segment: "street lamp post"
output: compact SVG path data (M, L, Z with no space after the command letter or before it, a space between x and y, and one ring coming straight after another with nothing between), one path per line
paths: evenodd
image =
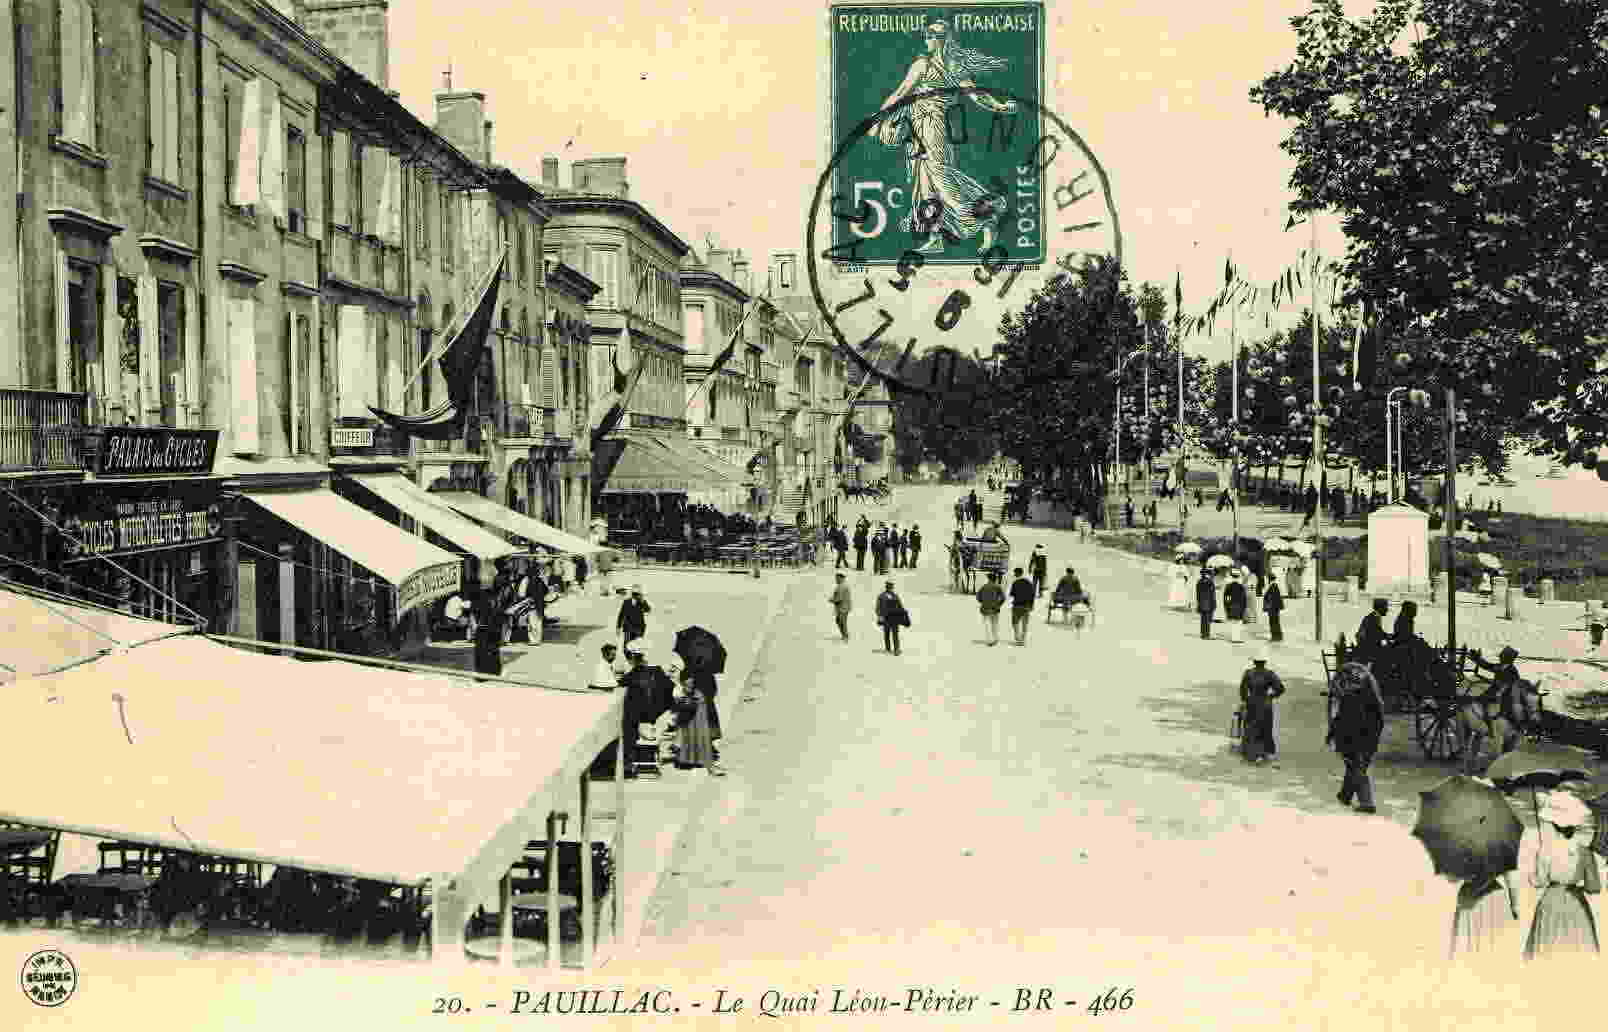
M1396 470L1398 465L1402 468L1403 488L1405 488L1405 479L1401 431L1402 414L1400 404L1395 399L1396 393L1408 391L1410 388L1398 386L1390 389L1387 393L1385 408L1385 438L1388 490L1388 504L1394 504L1396 500ZM1392 452L1393 435L1396 439L1394 453ZM1394 423L1392 414L1394 410Z
M1117 367L1113 375L1117 382L1116 391L1116 411L1114 416L1115 462L1114 476L1123 478L1125 488L1127 484L1127 478L1123 476L1120 450L1121 436L1122 392L1122 374L1128 361L1140 354L1148 354L1148 344L1132 350L1126 355L1120 357ZM1146 403L1148 412L1148 361L1145 366L1146 374Z

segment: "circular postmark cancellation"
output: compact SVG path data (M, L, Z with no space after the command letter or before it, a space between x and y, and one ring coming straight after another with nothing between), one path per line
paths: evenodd
M20 976L21 989L31 1002L41 1007L57 1007L67 1002L75 993L78 980L76 968L70 958L59 949L47 948L33 953L24 961Z
M960 357L968 353L982 360L998 327L966 316L984 298L997 308L1029 293L1017 284L1024 270L1043 269L1049 234L1059 238L1064 249L1054 265L1067 272L1100 256L1122 261L1122 235L1108 175L1082 137L1053 112L1028 99L984 86L962 85L909 94L863 120L844 136L814 191L806 228L807 268L812 295L826 327L862 368L884 381L890 389L935 398L974 398L987 389L986 362L973 364L983 377L957 378ZM903 145L910 181L898 196L910 198L910 212L895 224L886 207L895 190L876 196L862 183L837 182L859 147ZM897 260L881 260L862 251L864 239L902 232L907 242ZM906 294L925 277L929 286L952 286L928 311L915 312ZM1005 156L1011 180L995 172L982 185L964 173L969 148L979 157L972 165L998 167ZM966 124L964 100L979 100L978 106L993 116L986 130ZM823 264L865 275L823 277ZM863 323L875 315L867 332L845 332L849 321ZM964 267L972 274L955 287L953 278ZM1029 134L1018 133L1022 121L1033 127ZM962 197L959 212L949 205ZM958 180L971 188L953 189Z

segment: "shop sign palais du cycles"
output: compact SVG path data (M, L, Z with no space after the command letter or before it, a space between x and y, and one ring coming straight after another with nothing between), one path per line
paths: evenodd
M219 432L214 429L177 429L153 427L107 427L97 461L96 474L104 476L193 475L212 473Z
M208 544L220 538L222 524L215 483L192 484L157 482L148 484L82 485L62 498L62 509L56 521L66 533L55 536L63 560L68 562Z

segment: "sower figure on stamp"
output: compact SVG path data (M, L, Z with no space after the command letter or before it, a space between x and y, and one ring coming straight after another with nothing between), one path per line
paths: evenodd
M883 101L883 111L916 94L920 97L902 108L897 116L880 121L867 133L888 146L904 145L910 177L909 210L899 224L901 231L928 238L915 249L923 253L943 252L945 236L957 242L982 234L979 254L993 247L995 227L1010 202L957 167L957 153L950 136L948 108L961 104L962 95L984 111L1000 115L1016 112L1017 103L970 91L980 74L1004 69L1008 61L952 44L947 21L935 20L928 24L924 37L926 53L915 58L901 84ZM963 95L933 91L968 89Z

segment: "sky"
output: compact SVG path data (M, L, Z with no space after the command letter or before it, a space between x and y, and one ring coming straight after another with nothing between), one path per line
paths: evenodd
M826 85L827 3L758 4L737 0L679 4L618 0L542 5L494 0L472 6L417 0L391 0L391 84L407 106L429 122L449 64L453 88L484 91L495 128L496 160L537 181L543 156L559 156L566 187L574 159L625 155L631 194L701 252L711 236L720 246L741 248L756 261L776 250L801 250L813 190L830 154ZM1130 279L1172 285L1176 268L1181 273L1186 309L1197 308L1220 287L1227 256L1254 282L1271 282L1310 241L1306 226L1284 232L1291 160L1278 148L1289 123L1267 115L1247 98L1250 85L1291 60L1296 39L1287 19L1304 12L1305 2L1243 2L1228 8L1195 2L1134 4L1125 0L1047 0L1047 106L1081 134L1111 176ZM1326 257L1342 253L1344 241L1332 216L1318 217L1319 248ZM1227 327L1220 327L1215 341L1195 344L1206 352L1226 354ZM929 12L949 5L923 3L911 10Z

